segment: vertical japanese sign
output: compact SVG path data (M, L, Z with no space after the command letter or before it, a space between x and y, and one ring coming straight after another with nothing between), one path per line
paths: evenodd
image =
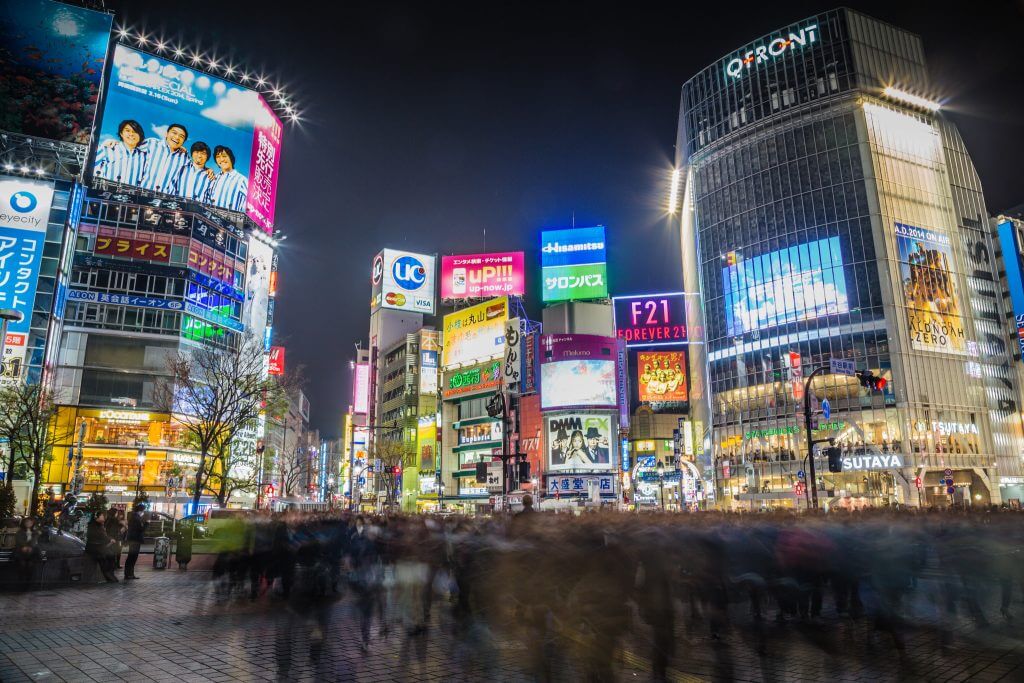
M512 318L506 322L505 341L505 354L503 368L503 376L506 387L513 392L518 392L522 373L522 336L519 318Z
M269 232L273 232L276 198L276 190L280 159L282 132L282 124L261 95L258 99L259 112L256 116L251 161L251 179L246 200L246 214Z
M3 376L16 378L21 376L21 367L24 362L46 231L53 195L53 185L47 182L0 175L0 308L13 309L22 314L22 320L9 323L5 343Z

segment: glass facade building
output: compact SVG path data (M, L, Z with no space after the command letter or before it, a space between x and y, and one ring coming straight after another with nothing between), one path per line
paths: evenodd
M707 378L697 411L709 414L719 496L728 506L804 505L798 484L807 449L802 413L806 377L834 357L845 358L889 380L884 392L867 392L854 378L827 374L814 379L813 398L829 400L832 417L820 420L811 437L831 440L842 452L845 472L831 475L820 459L817 484L825 501L833 505L999 503L999 477L1021 475L1021 417L1006 306L999 291L998 245L990 228L978 178L956 129L935 110L902 102L888 88L925 96L930 90L919 37L844 8L805 19L760 38L707 67L683 85L677 147L684 180L681 231L685 288L704 294L699 324L691 319L691 373Z

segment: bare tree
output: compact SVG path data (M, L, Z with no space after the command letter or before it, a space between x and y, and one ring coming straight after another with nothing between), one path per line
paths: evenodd
M413 463L416 454L410 454L403 442L384 438L379 438L374 441L370 457L372 459L378 460L382 471L378 473L379 480L382 484L385 494L385 506L390 508L398 499L397 483L394 467L401 467L403 471Z
M230 467L234 444L241 434L256 427L261 413L278 411L286 398L287 387L297 380L293 374L284 379L267 377L262 342L249 334L233 349L200 348L184 352L169 361L169 378L158 386L155 398L156 408L171 415L184 429L187 441L199 452L200 458L193 485L193 506L197 507L203 491L209 489L211 483L219 484L217 491L219 502L230 487Z
M233 494L237 492L255 491L258 485L260 462L261 458L257 455L254 443L241 440L237 440L227 445L226 450L219 447L211 459L212 466L208 479L208 486L214 491L220 506L225 507Z
M56 419L58 408L54 401L52 391L39 384L19 384L0 387L0 434L8 440L9 453L6 465L6 479L9 487L17 462L24 462L33 475L33 482L29 500L32 516L37 514L37 502L43 468L52 458L53 449L56 445L68 443L73 435L73 427L61 426Z

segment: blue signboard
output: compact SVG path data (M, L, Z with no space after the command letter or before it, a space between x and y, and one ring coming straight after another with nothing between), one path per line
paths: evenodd
M1008 286L1017 330L1019 348L1024 361L1024 273L1022 273L1020 243L1015 224L1011 220L998 224L998 233L1004 261Z
M124 294L112 294L72 289L68 291L67 297L69 301L81 301L95 303L103 303L146 308L151 308L167 310L184 310L185 304L181 301L170 300L152 297Z
M723 269L723 278L727 335L734 336L770 327L850 311L839 237L834 237L802 244L731 263ZM735 253L728 258L735 259Z
M605 226L594 227L545 230L541 233L541 266L546 267L602 263L606 262Z

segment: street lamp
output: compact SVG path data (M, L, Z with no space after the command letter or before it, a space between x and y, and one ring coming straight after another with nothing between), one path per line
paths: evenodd
M136 499L139 499L141 495L141 479L143 467L146 461L146 454L145 447L139 447L137 457L138 466L136 492Z
M664 462L659 460L656 469L659 481L660 496L663 512L666 510L664 494L664 481L665 467Z
M5 345L8 326L10 322L18 323L24 318L23 314L15 309L0 309L0 368L2 366L5 350Z

